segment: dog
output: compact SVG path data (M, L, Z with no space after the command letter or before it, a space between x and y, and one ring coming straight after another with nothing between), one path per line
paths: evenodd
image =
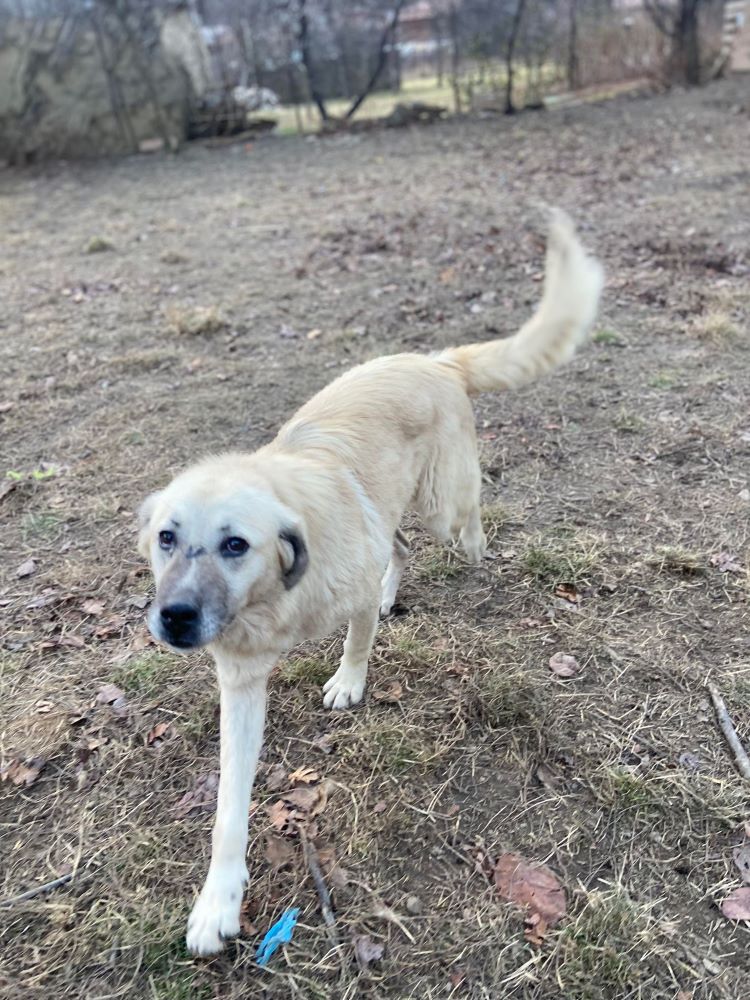
M220 780L209 870L188 921L187 947L201 957L222 950L226 938L238 935L241 899L248 876L246 857L249 803L265 725L267 680L279 656L301 641L321 637L348 621L340 666L323 687L325 707L344 710L363 700L369 656L380 616L390 612L410 551L399 526L406 509L416 510L429 534L446 543L457 536L468 561L480 562L486 545L480 514L480 471L471 395L514 388L543 375L570 359L594 322L603 281L602 267L584 251L567 216L556 212L549 231L543 298L531 318L513 337L448 349L431 357L407 353L377 358L345 373L307 402L280 430L275 439L252 454L224 454L193 465L144 502L140 514L139 550L149 558L157 587L148 623L155 640L180 653L207 646L215 660L220 689Z

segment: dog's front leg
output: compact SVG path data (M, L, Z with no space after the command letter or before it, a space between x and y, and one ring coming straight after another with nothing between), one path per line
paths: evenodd
M217 656L221 708L220 719L220 776L216 817L213 831L211 860L206 880L188 920L187 945L192 954L212 955L223 948L223 939L238 935L241 900L247 879L246 854L250 797L261 747L265 717L267 679L274 662L225 660Z

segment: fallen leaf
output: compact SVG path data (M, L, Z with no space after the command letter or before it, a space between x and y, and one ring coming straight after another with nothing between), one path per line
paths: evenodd
M312 741L312 745L323 753L328 754L332 753L333 749L332 737L328 734L323 734Z
M215 771L211 771L197 778L192 789L186 792L178 802L173 806L172 810L177 818L184 818L194 811L214 811L216 804L216 800L219 781L219 774Z
M11 492L15 489L17 485L17 481L10 479L5 479L0 485L0 501Z
M531 943L540 944L548 928L553 926L566 914L566 899L564 890L556 876L546 865L533 865L515 853L507 853L499 857L494 867L493 876L496 888L502 897L525 908L527 912L525 936Z
M562 583L555 587L554 591L554 595L571 603L578 604L581 600L581 596L574 585L566 583Z
M257 928L250 918L250 912L253 907L251 901L246 900L241 904L240 915L240 930L243 935L247 937L254 936L257 932Z
M374 805L372 810L373 814L380 814L386 810L387 806L386 802L384 800L380 800Z
M265 786L268 791L273 792L279 791L287 784L286 769L280 764L274 764L270 769L265 780Z
M265 855L266 859L273 868L278 869L290 864L293 860L295 853L294 845L288 839L273 835L267 835L265 845Z
M134 595L129 598L128 604L143 611L150 602L150 598L146 595Z
M750 921L750 887L744 887L734 890L720 905L721 912L727 919L734 920Z
M77 635L63 635L59 639L59 645L75 648L85 648L85 642L83 638Z
M41 757L25 758L15 758L0 770L0 780L4 781L9 780L16 786L30 787L36 781L46 764L46 759Z
M733 860L740 872L742 879L745 883L750 884L750 844L746 844L742 846L734 848L733 853Z
M283 323L279 331L279 337L286 339L296 339L299 337L299 333L290 326Z
M114 684L110 683L104 685L97 694L96 699L96 703L103 704L111 704L125 697L125 692Z
M105 608L104 602L96 600L90 600L83 603L81 610L86 614L99 617L104 612Z
M14 403L11 401L4 401L0 403L0 413L5 413L10 411L14 407Z
M314 783L320 780L320 775L314 769L302 767L289 774L289 782L293 785Z
M519 620L518 625L520 627L529 629L534 628L541 626L545 624L545 622L537 618L530 617L526 617Z
M271 804L267 809L268 819L272 828L280 832L285 829L292 820L294 816L294 810L286 803L282 799Z
M358 935L353 938L352 942L356 958L361 970L366 971L371 963L382 959L384 952L384 945L375 941L367 935Z
M711 556L709 561L711 565L717 568L721 572L739 574L743 573L743 568L739 562L738 558L735 554L727 552L721 552Z
M447 267L441 271L439 275L439 280L441 284L452 284L455 279L455 268L451 267Z
M140 651L150 646L155 645L155 641L149 632L144 630L137 634L132 643L132 649L135 651Z
M150 746L154 745L159 746L163 741L164 737L170 729L173 724L170 722L159 722L148 732L146 739L146 744Z
M562 678L569 678L578 674L581 668L578 662L573 656L561 652L557 652L549 659L549 667L554 674Z
M29 558L18 567L16 571L16 576L19 578L24 578L30 576L36 572L36 563L33 558Z
M401 699L403 692L402 685L397 681L390 681L385 688L378 689L374 691L372 696L374 700L389 704L397 704Z
M307 333L306 337L310 342L318 338L322 335L322 330L316 328L311 330Z

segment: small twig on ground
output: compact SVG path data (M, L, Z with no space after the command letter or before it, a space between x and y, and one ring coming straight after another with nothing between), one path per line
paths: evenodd
M0 908L8 907L16 903L31 899L41 894L51 891L56 888L71 882L75 874L72 871L49 882L32 888L24 892L0 902Z
M321 903L321 911L325 923L329 930L335 927L335 921L330 894L326 885L315 846L310 842L301 826L300 828L300 837L302 841L305 860L311 875Z
M714 684L710 683L707 685L715 710L719 725L734 755L737 768L744 779L750 782L750 759L741 742L730 718L723 698Z

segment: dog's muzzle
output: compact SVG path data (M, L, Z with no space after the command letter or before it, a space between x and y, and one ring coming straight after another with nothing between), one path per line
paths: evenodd
M188 649L201 645L201 613L199 607L186 603L174 603L162 607L158 615L159 630L164 641L177 648Z

